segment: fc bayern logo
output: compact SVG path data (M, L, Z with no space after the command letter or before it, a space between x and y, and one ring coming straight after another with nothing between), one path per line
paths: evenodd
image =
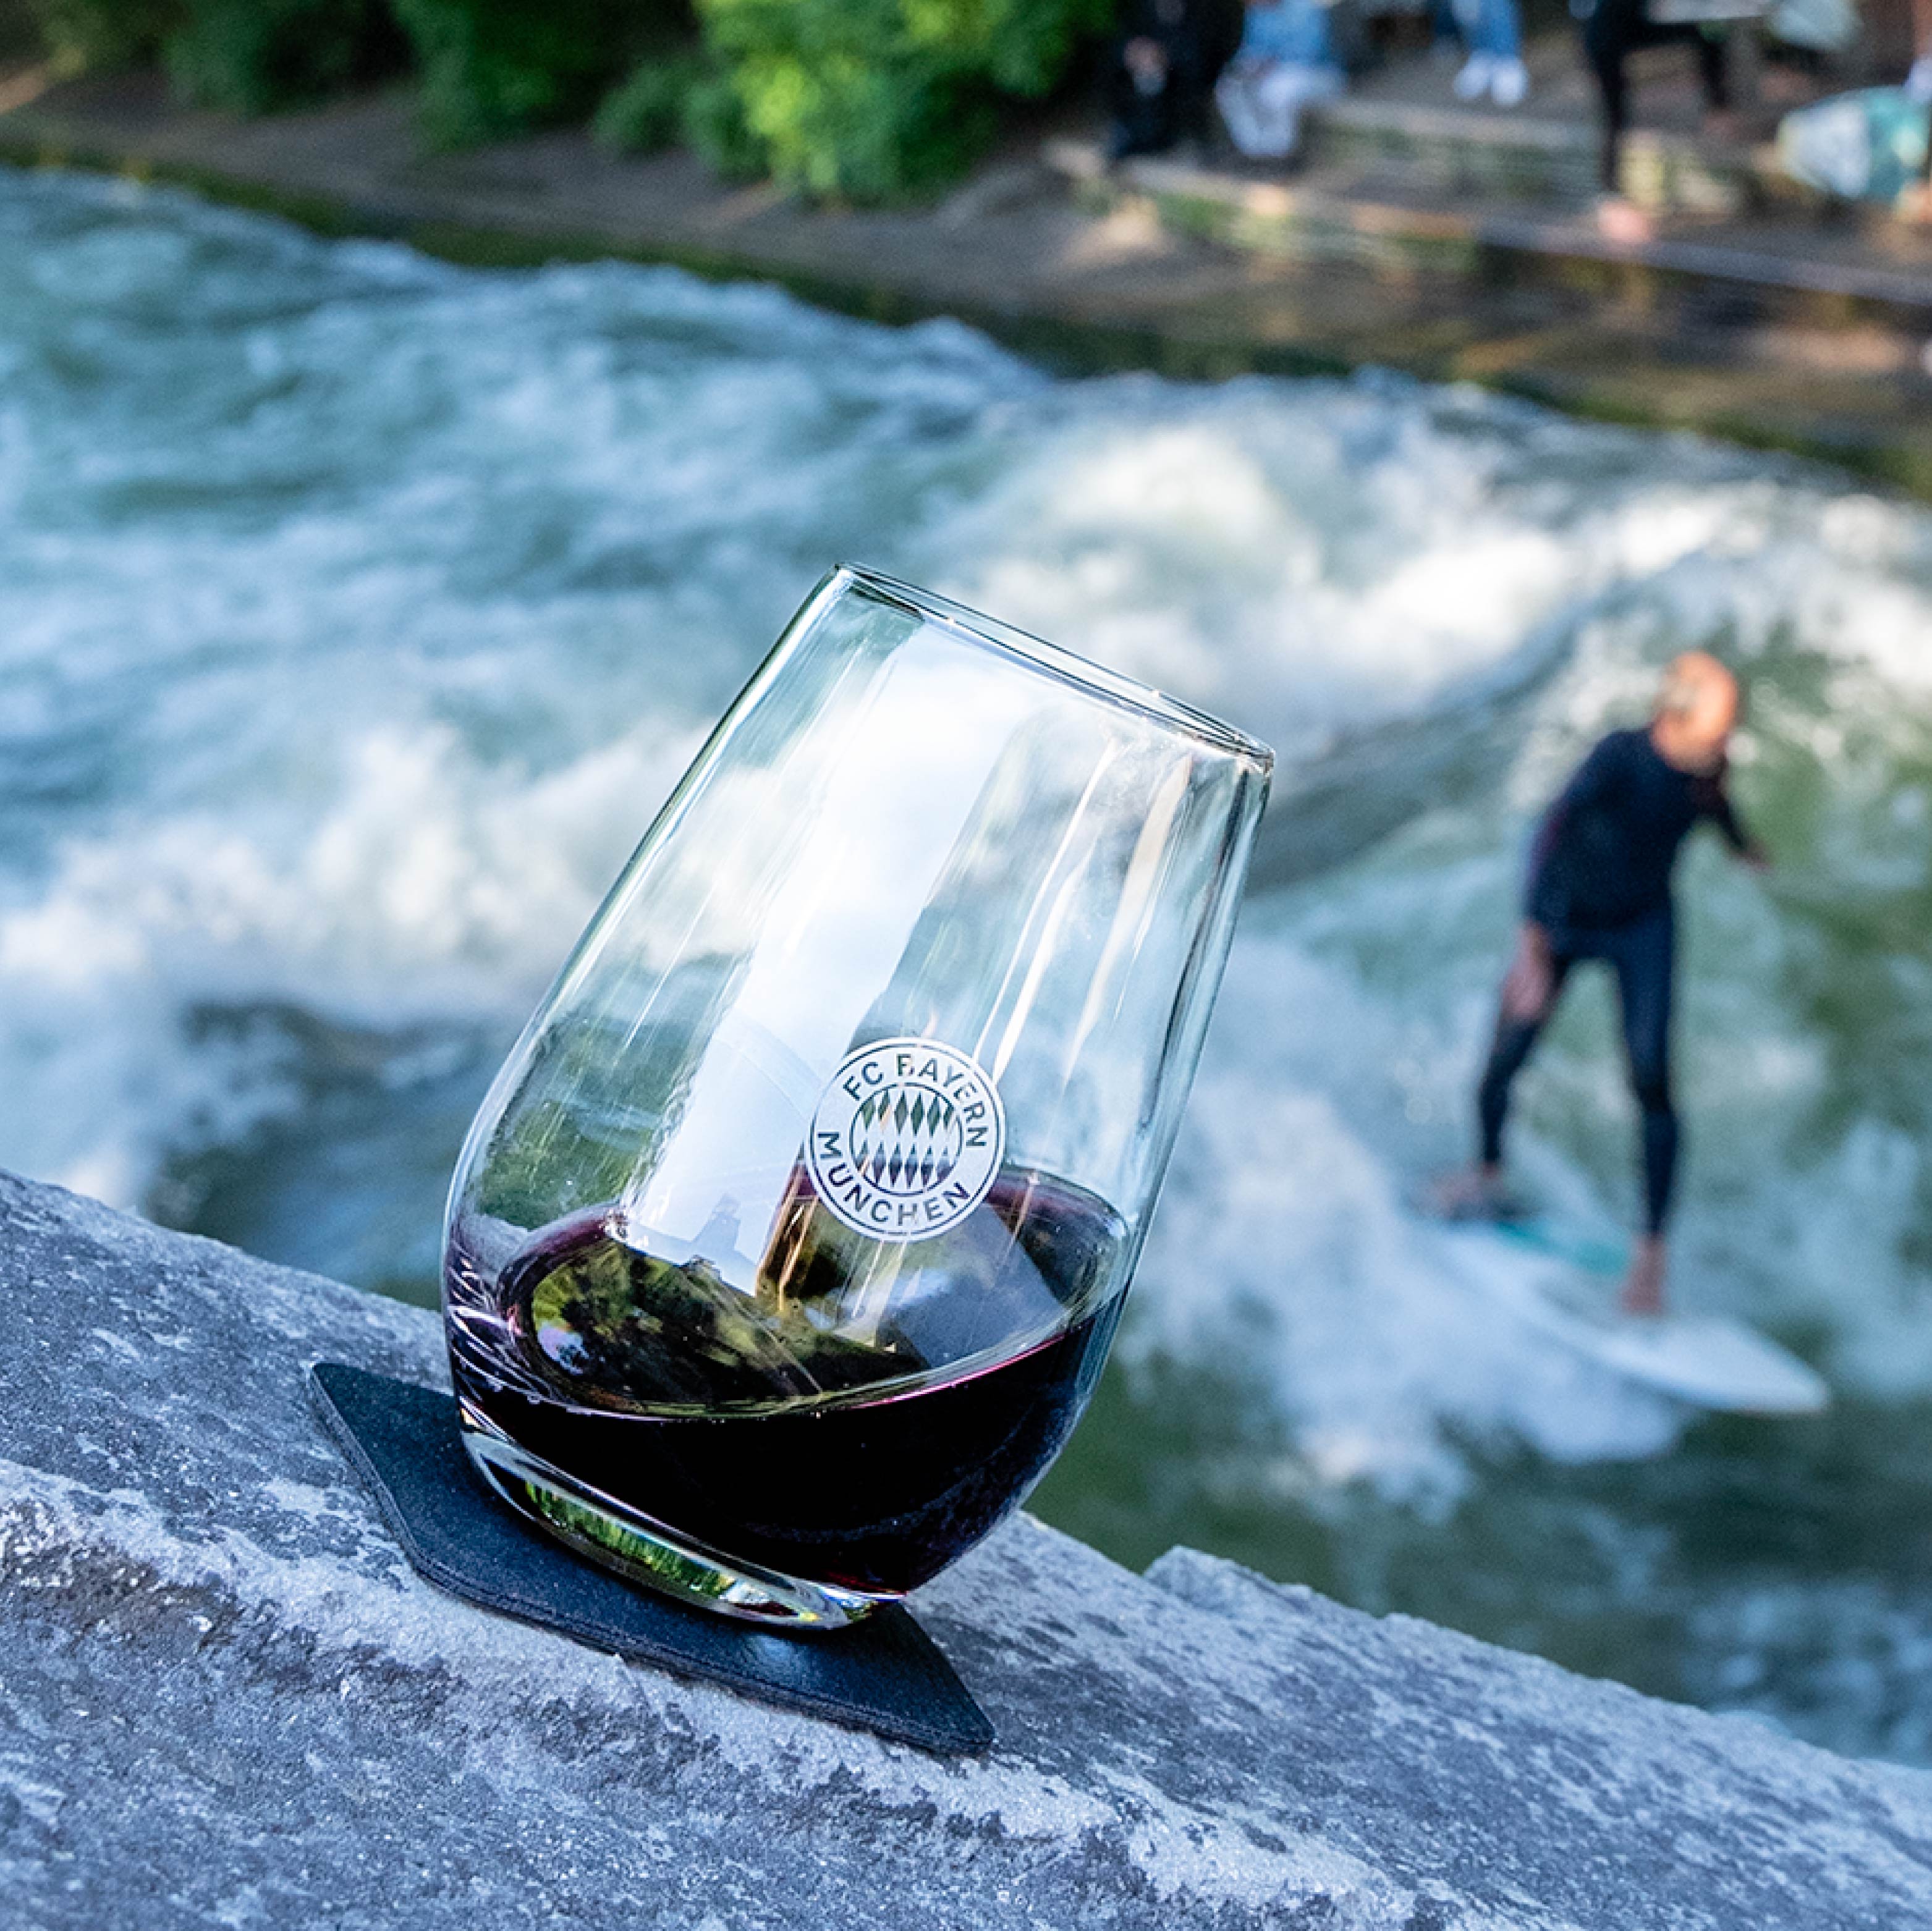
M831 1213L852 1229L883 1241L904 1243L932 1237L959 1225L983 1201L998 1172L1004 1151L1005 1116L993 1081L970 1056L931 1040L902 1037L875 1042L849 1054L833 1075L815 1110L808 1139L807 1165L815 1192Z

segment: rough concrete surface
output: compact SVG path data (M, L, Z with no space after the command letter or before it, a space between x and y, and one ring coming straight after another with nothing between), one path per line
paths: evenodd
M1018 1520L916 1598L915 1607L999 1727L988 1758L944 1760L633 1666L441 1595L411 1572L310 1412L302 1370L321 1357L426 1379L441 1375L440 1333L429 1315L154 1228L58 1191L0 1176L0 1292L10 1315L0 1384L0 1922L10 1927L664 1925L689 1927L1322 1927L1322 1931L1469 1931L1498 1927L1816 1931L1932 1926L1932 1776L1841 1760L1742 1720L1712 1719L1400 1618L1378 1621L1185 1550L1139 1579L1031 1520Z

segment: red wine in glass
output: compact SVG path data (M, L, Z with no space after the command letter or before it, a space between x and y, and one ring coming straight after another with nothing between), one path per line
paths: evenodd
M601 1495L685 1546L860 1596L898 1596L932 1577L1016 1508L1071 1432L1104 1360L1121 1303L1124 1228L1096 1197L1033 1173L1006 1169L967 1222L936 1240L885 1246L850 1232L820 1205L803 1174L796 1174L753 1291L732 1288L701 1252L674 1261L652 1255L606 1206L542 1229L490 1279L458 1236L452 1240L447 1286L457 1393L473 1438L499 1436L554 1469L597 1471Z

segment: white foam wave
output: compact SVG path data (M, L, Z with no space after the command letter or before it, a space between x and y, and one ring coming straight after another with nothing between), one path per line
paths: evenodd
M1702 858L1693 869L1693 1187L1684 1226L1687 1280L1743 1311L1832 1328L1836 1372L1888 1387L1932 1383L1910 1233L1927 1212L1910 1097L1871 1102L1841 1063L1853 1033L1820 1003L1846 955L1832 922L1852 902L1898 910L1923 866L1932 520L1784 463L1559 421L1513 402L1395 381L1053 383L950 323L893 332L817 314L774 292L617 266L471 275L373 246L332 247L170 197L0 175L0 220L34 264L0 337L0 771L8 832L0 874L0 1162L135 1203L170 1156L304 1104L274 1027L203 1027L198 1014L278 1005L382 1032L445 1024L512 1032L706 727L820 571L848 554L922 579L1240 721L1345 793L1334 853L1250 916L1143 1278L1143 1341L1210 1348L1240 1321L1322 1467L1403 1485L1454 1480L1443 1427L1517 1432L1559 1456L1642 1453L1674 1418L1522 1338L1475 1333L1449 1256L1403 1208L1413 1175L1462 1150L1467 1097L1527 817L1594 731L1640 709L1659 662L1678 648L1714 643L1758 669L1753 787L1788 851L1773 897ZM1606 1021L1586 997L1540 1064L1520 1147L1540 1183L1608 1220L1626 1186L1628 1133ZM1894 1056L1927 1021L1923 935L1880 946L1895 997L1869 1050ZM1408 763L1440 758L1400 805Z

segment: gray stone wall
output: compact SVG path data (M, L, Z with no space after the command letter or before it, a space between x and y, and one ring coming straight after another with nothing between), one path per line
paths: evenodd
M410 1572L310 1413L303 1370L322 1357L428 1380L443 1372L432 1317L152 1227L55 1190L0 1177L0 1926L165 1931L175 1926L848 1927L1304 1927L1334 1931L1489 1931L1489 1927L1850 1931L1932 1925L1932 1776L1840 1760L1742 1721L1709 1718L1402 1618L1374 1619L1184 1549L1138 1578L1030 1519L1016 1522L914 1601L1000 1731L985 1759L940 1759L627 1664L442 1596Z

